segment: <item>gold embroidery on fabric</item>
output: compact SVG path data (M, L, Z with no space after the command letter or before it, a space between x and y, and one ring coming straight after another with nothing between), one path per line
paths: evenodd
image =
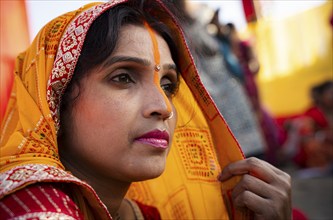
M46 157L51 158L58 158L58 155L57 150L55 146L55 143L53 143L52 139L48 138L53 136L51 129L48 123L45 119L42 115L36 126L34 130L35 131L30 131L27 136L23 140L21 144L19 145L18 149L20 149L19 155L20 154L21 155L25 153L35 153L37 157L42 155L40 154L45 154Z
M172 195L170 197L169 201L165 206L166 211L169 213L169 216L172 216L173 219L194 219L193 212L192 208L190 204L188 194L185 188L181 187L183 188L180 189Z
M175 147L178 152L179 150L180 159L185 169L187 178L193 180L198 180L208 182L216 182L216 177L219 172L219 168L214 164L219 164L215 155L212 142L210 134L207 130L190 128L185 129L178 129L175 133Z
M52 22L52 26L48 26L49 28L45 31L48 33L45 38L45 42L48 42L45 48L46 48L46 54L55 54L58 48L58 43L61 36L68 23L70 16L66 15L68 16L62 16L58 19L54 21L50 21Z

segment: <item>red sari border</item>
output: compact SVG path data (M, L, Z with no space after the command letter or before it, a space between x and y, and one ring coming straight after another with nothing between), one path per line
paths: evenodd
M28 185L41 182L68 183L73 183L81 187L97 201L99 208L103 210L103 215L109 219L113 219L112 218L106 207L100 199L97 194L92 187L85 182L77 178L68 172L59 168L53 166L42 164L28 164L26 165L18 166L5 172L0 174L0 199L7 195Z

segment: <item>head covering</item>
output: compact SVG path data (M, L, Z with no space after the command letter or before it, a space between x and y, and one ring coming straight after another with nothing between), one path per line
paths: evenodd
M1 126L1 151L0 198L26 186L38 182L59 182L74 183L101 218L110 217L106 208L92 188L66 171L59 158L57 140L57 132L59 124L59 105L61 96L72 76L89 27L97 17L107 10L117 5L128 2L125 0L114 0L106 3L90 4L63 15L49 22L39 33L29 48L18 56L16 61L14 86L4 119ZM233 161L243 159L243 155L235 139L200 80L182 30L174 17L160 0L155 1L161 6L153 9L153 13L170 28L176 39L179 49L181 80L179 90L173 101L178 113L178 120L173 140L173 145L167 160L166 171L157 179L132 184L127 196L158 208L163 218L170 219L228 219L228 210L232 218L245 215L237 214L230 202L230 191L240 178L234 178L224 183L221 189L221 183L217 181L217 177L223 167ZM223 194L227 200L223 202Z

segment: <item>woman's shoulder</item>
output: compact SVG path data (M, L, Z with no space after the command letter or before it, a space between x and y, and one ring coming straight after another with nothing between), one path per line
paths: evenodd
M1 219L50 219L48 218L57 219L83 219L83 216L77 205L74 202L69 196L63 188L61 184L47 183L37 183L28 186L24 188L12 193L6 196L0 200L0 213Z

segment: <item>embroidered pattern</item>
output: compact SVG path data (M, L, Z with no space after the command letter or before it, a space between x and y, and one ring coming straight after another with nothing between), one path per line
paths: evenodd
M74 183L80 186L91 195L90 198L96 200L101 208L103 209L104 213L103 215L109 219L112 219L106 207L99 198L96 193L91 186L77 178L65 171L56 167L47 165L39 164L29 164L16 167L6 172L0 174L0 198L2 198L6 195L11 193L14 190L32 183L41 182L67 182Z
M16 217L12 218L12 220L32 219L38 219L49 220L53 219L52 220L56 219L61 220L74 220L76 219L68 215L62 213L50 212L35 212L33 213L29 213Z
M27 183L44 181L51 180L55 182L59 181L64 182L64 181L71 182L75 182L86 185L85 183L65 171L55 167L39 164L32 164L30 165L20 166L12 169L4 173L0 173L0 198L15 189Z
M95 19L105 11L115 5L125 1L126 0L114 0L103 4L95 6L83 12L76 17L69 25L62 37L59 44L57 54L55 58L53 69L48 82L47 89L47 99L53 119L55 122L57 130L59 127L59 106L62 95L67 85L71 79L85 39L87 33L91 25ZM56 30L62 27L56 23L52 26Z
M58 40L61 36L63 32L66 27L66 24L68 24L70 18L67 16L60 16L60 17L53 21L52 22L51 20L52 24L49 28L50 29L46 29L47 34L48 33L45 37L45 41L41 41L43 42L47 42L47 44L42 44L41 47L45 47L45 51L47 55L51 55L56 53L58 44Z
M175 134L175 147L181 157L180 158L183 165L186 171L186 175L188 179L204 181L209 182L216 182L216 177L219 172L219 168L215 165L219 163L218 162L214 152L213 146L209 132L205 130L187 128L183 130L178 128Z
M181 188L172 195L171 195L169 200L164 207L169 214L170 217L171 215L173 219L194 219L194 217L192 207L190 202L189 199L188 193L186 188L182 187Z
M53 119L49 116L47 119L42 116L41 115L40 119L33 130L29 131L26 137L24 137L18 148L19 151L15 157L18 158L22 155L26 154L27 153L31 153L35 155L33 156L41 157L41 156L50 158L56 161L58 161L58 154L57 149L53 140L53 134L49 124L51 124ZM10 161L6 161L6 163L10 163Z

